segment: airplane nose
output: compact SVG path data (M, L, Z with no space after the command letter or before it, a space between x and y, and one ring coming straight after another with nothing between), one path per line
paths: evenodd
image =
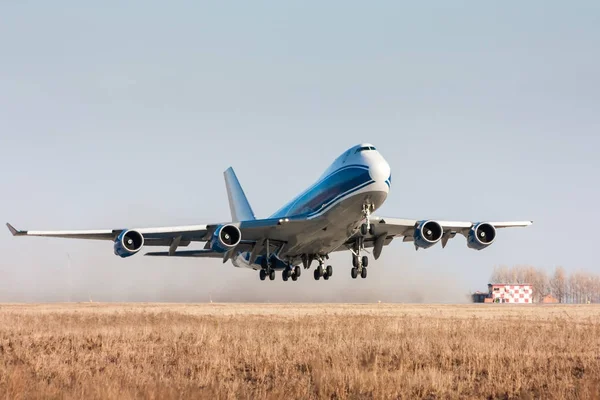
M377 156L370 159L368 163L369 167L369 173L372 179L377 182L384 182L390 178L390 174L391 170L389 165L385 159L381 155L377 154Z

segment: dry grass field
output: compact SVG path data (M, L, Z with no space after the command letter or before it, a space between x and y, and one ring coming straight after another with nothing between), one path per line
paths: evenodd
M330 398L334 399L357 398L482 398L497 399L600 398L600 307L593 305L571 306L444 305L234 304L92 304L0 305L0 395L4 398L156 398Z

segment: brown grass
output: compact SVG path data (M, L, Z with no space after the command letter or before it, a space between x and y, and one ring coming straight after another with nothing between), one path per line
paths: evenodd
M437 306L394 305L296 305L208 304L204 305L112 304L75 304L71 305L0 305L0 396L7 398L333 398L600 398L600 306L517 306L495 305Z

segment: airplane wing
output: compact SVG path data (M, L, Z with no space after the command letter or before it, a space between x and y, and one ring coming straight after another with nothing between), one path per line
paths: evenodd
M202 241L208 236L209 238L211 233L208 225L191 225L189 226L132 229L143 235L144 239L144 245L153 246L169 246L174 238L181 237L179 246L187 246L192 241ZM115 241L119 235L128 229L77 230L44 231L24 230L18 230L9 223L6 224L13 236L31 236L97 240L102 240Z
M416 231L420 224L430 222L427 220L403 219L395 218L371 217L369 221L372 226L371 232L364 240L364 246L368 248L374 248L374 255L376 259L380 256L382 248L391 243L392 239L402 237L404 242L414 242ZM438 224L442 229L440 233L441 237L437 240L441 241L443 248L447 245L448 240L459 234L463 235L469 240L470 235L477 227L485 225L487 226L491 225L494 229L492 242L495 236L495 229L515 227L526 227L532 225L533 221L491 222L480 223L476 222L450 221L431 221ZM354 244L356 238L354 237L345 242L348 249ZM488 246L484 244L478 248L475 245L473 248L480 249Z
M234 247L239 251L253 251L253 258L272 250L266 248L265 243L268 239L270 247L281 247L301 231L313 223L304 219L291 220L287 219L263 219L230 223L223 223L204 225L195 225L171 227L120 229L84 230L38 231L28 230L19 230L10 224L6 224L13 236L33 236L78 239L103 240L117 242L120 236L129 232L135 232L142 236L143 246L169 246L169 252L155 252L147 255L155 256L208 257L217 257L218 252L201 251L181 252L176 251L178 247L187 246L192 242L208 242L204 250L209 250L210 242L217 229L226 225L233 226L239 229L242 240ZM219 256L227 260L230 252L224 251ZM128 255L135 253L137 249Z
M396 236L412 237L415 228L422 220L374 217L373 217L369 220L375 227L375 233L385 231ZM434 221L440 224L445 233L447 231L464 234L468 234L469 230L477 223L470 222L454 221ZM525 227L532 225L533 221L516 221L512 222L487 222L496 228Z

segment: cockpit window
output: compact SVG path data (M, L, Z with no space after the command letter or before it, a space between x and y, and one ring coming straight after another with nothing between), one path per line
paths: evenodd
M371 150L376 150L376 148L372 146L368 148Z
M372 147L366 146L365 147L361 147L356 150L355 154L358 153L362 152L363 151L367 151L373 149Z

